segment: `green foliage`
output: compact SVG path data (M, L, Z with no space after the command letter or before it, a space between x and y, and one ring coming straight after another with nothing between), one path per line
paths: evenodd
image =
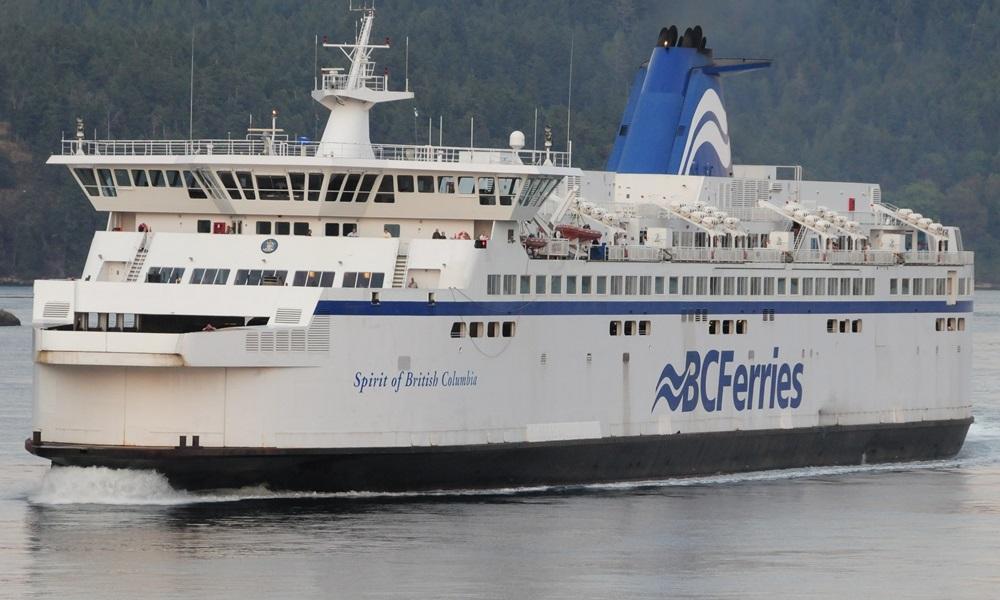
M532 146L536 107L540 125L552 124L558 149L565 146L570 45L574 50L572 121L574 164L586 168L601 168L612 143L634 70L647 57L661 25L702 25L717 56L766 56L776 59L771 70L726 79L726 93L736 162L804 165L809 178L880 182L887 201L962 227L966 245L978 251L979 280L1000 283L1000 143L1000 5L994 0L846 2L685 0L668 3L651 0L578 1L562 0L379 0L375 38L392 37L393 49L376 54L380 67L389 67L394 88L403 87L405 37L410 39L409 79L417 100L377 108L372 119L373 139L400 143L425 142L428 118L444 117L444 144L467 145L470 117L475 117L475 144L505 146L510 130L521 129ZM252 114L255 125L266 121L272 108L280 110L279 124L291 134L318 138L325 123L326 111L309 97L314 75L314 35L339 42L353 38L355 16L346 11L347 1L309 0L67 0L60 2L0 1L0 94L0 122L9 122L15 140L38 158L57 150L61 133L70 134L77 115L85 119L88 137L187 139L191 34L195 35L194 137L241 138ZM0 276L73 275L81 267L92 228L103 223L64 173L36 162L31 168L14 167L19 193L0 195L0 207L18 223L0 222ZM344 64L338 51L319 48L319 65ZM0 188L6 172L0 161Z

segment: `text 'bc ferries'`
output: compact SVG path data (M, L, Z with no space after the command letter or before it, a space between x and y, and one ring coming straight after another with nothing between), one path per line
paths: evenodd
M58 464L156 469L181 488L209 488L264 484L278 490L407 490L573 484L820 465L840 465L948 457L959 452L971 422L970 386L973 262L958 229L883 201L877 184L805 181L799 166L733 165L721 83L729 74L768 67L768 61L714 58L699 28L664 28L635 76L605 171L580 171L546 134L543 149L527 150L522 132L511 132L509 149L382 144L369 139L369 111L379 103L412 99L373 63L373 9L362 9L354 44L329 44L349 57L347 68L321 68L312 97L331 112L320 141L291 140L276 127L252 129L244 140L122 141L69 139L48 163L66 166L96 210L109 213L106 230L96 232L80 279L36 281L34 299L34 421L27 449Z

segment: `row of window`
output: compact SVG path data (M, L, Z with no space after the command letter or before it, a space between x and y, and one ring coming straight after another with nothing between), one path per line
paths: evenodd
M862 319L856 319L852 320L846 319L828 319L826 329L828 333L862 333Z
M953 317L947 318L937 318L935 321L935 331L964 331L966 326L965 318L961 317L957 318Z
M206 173L196 171L182 170L102 169L74 168L73 171L89 196L117 197L117 187L134 187L187 188L189 198L204 199L208 197L204 189L210 189L205 180Z
M950 294L949 285L949 280L945 278L891 278L890 283L890 295L936 295L941 296ZM972 278L958 278L958 295L965 295L973 291Z
M736 320L716 320L714 319L709 321L709 325L708 330L710 335L729 335L731 334L742 335L747 333L747 320L742 319Z
M146 279L147 283L179 283L183 277L185 272L185 267L165 267L153 266L148 269Z
M724 296L740 295L785 296L795 295L810 296L875 296L875 278L825 277L783 277L659 276L637 276L511 275L489 274L487 278L487 295L539 294L656 295L668 294L673 295Z
M470 337L475 338L486 337L494 338L497 337L514 337L516 329L516 323L512 321L471 322L467 323L460 321L453 323L449 337L458 338Z
M626 320L627 321L611 320L609 326L609 335L614 336L633 336L635 335L646 336L651 334L651 321L645 320L638 321Z
M288 270L237 269L233 284L240 286L257 286L266 285L285 286L288 280ZM294 272L290 285L298 287L333 287L336 273L332 271L319 271L303 270ZM342 284L342 288L382 288L385 281L385 274L376 272L344 272ZM197 268L192 270L188 283L195 285L227 285L231 270L223 268ZM185 273L185 267L163 267L153 266L147 272L146 281L150 283L180 283Z

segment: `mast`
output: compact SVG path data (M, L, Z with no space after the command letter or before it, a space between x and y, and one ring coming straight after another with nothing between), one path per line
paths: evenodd
M383 44L372 44L370 40L375 15L374 6L365 5L358 8L352 6L350 10L361 13L355 43L343 44L323 43L324 48L339 48L350 63L346 73L339 67L322 68L318 88L312 92L313 98L331 111L321 142L319 155L326 156L365 158L374 156L370 141L369 112L376 104L414 98L414 93L407 91L389 91L388 86L388 71L376 75L373 50L390 48L388 37Z

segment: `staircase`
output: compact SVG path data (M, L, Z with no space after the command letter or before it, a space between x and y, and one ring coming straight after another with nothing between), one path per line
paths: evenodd
M406 284L405 278L408 256L403 254L398 254L395 263L392 284L392 288L403 288Z
M128 282L136 282L143 269L145 260L148 254L148 249L144 248L140 248L137 252L133 260L130 265L126 280Z

